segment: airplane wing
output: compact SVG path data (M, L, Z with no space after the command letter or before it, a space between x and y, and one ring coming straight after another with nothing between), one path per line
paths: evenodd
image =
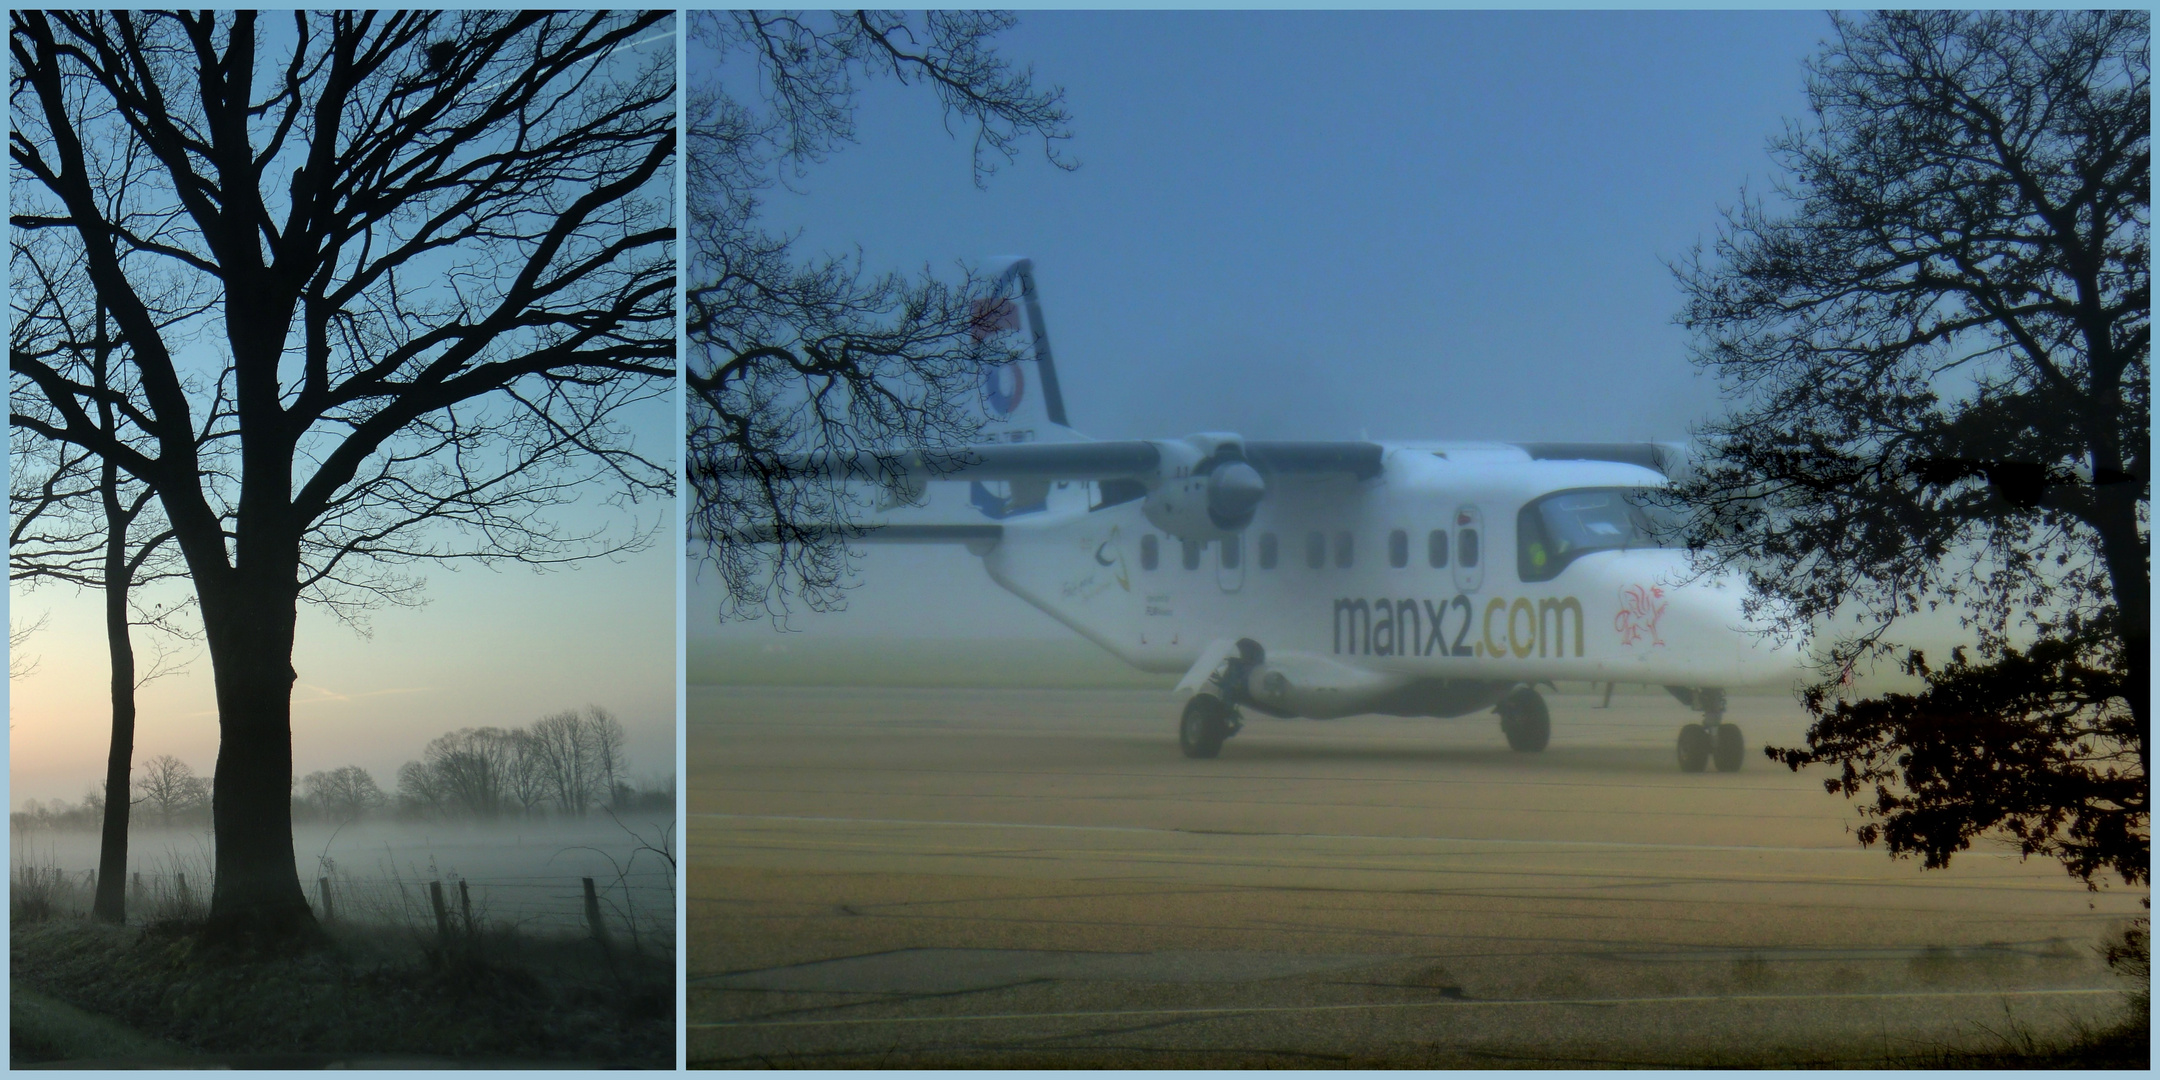
M1140 479L1157 473L1169 459L1163 443L1135 440L1098 442L991 444L882 453L864 451L783 456L764 467L788 476L850 479L903 478L923 480L1091 480ZM1368 442L1242 441L1243 459L1263 474L1341 474L1363 481L1381 473L1382 446ZM1166 444L1182 449L1186 444L1180 439ZM742 466L736 471L746 474L757 470Z

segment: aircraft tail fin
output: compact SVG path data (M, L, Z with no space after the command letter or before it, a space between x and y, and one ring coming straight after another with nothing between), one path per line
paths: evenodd
M979 340L1003 335L1021 359L983 370L981 400L985 416L984 442L1063 442L1084 439L1069 426L1030 259L1008 259L996 272L990 297L976 303L974 333Z

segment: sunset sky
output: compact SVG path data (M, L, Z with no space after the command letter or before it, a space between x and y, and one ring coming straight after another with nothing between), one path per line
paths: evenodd
M386 791L394 789L397 767L419 757L426 742L449 730L471 726L522 726L551 712L597 704L618 715L629 733L630 775L641 784L674 771L676 547L671 513L659 541L618 563L598 561L541 574L520 565L494 570L470 565L427 572L426 606L372 612L372 637L362 637L318 609L302 606L294 664L299 676L292 698L295 776L348 764L365 766ZM11 595L11 620L18 625L49 612L48 624L22 650L38 664L33 674L10 685L10 808L30 798L75 800L103 776L110 720L102 610L97 594L49 587ZM200 642L178 644L188 661L181 672L152 682L140 692L135 762L170 753L206 775L215 763L218 729L210 662ZM152 633L137 630L137 651L145 662L153 653ZM647 505L647 522L661 511Z

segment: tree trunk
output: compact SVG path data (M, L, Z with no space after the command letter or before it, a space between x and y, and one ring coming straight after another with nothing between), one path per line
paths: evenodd
M2136 748L2140 765L2149 775L2150 703L2151 669L2150 578L2148 553L2137 532L2137 493L2126 490L2121 495L2103 495L2105 511L2099 524L2102 554L2108 568L2122 644L2127 698L2138 726L2139 736ZM2130 484L2113 485L2128 490Z
M291 663L297 606L292 565L282 573L227 573L215 586L197 580L215 678L221 735L212 791L216 873L206 936L222 940L247 939L269 945L313 937L318 926L297 878L291 828L291 757L290 696L295 676Z
M111 729L98 875L92 915L101 922L125 922L125 883L130 812L131 765L136 712L134 691L135 669L127 601L131 583L126 557L127 523L116 515L119 508L114 494L116 478L114 466L106 464L107 520L109 524L105 562L105 610L110 662Z

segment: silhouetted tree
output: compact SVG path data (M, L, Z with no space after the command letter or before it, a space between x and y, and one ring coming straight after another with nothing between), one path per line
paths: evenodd
M170 529L164 525L151 489L124 474L114 460L26 433L11 438L10 580L32 586L55 581L99 592L103 600L109 664L110 729L98 877L92 916L115 924L125 921L127 851L137 689L175 668L162 642L148 668L139 670L132 629L139 624L185 638L193 633L180 623L182 603L144 608L136 588L185 574ZM70 264L64 257L36 258L30 249L46 234L17 233L11 354L64 371L96 392L93 404L98 430L112 437L121 429L113 398L126 395L116 382L127 370L108 310L94 300L79 261ZM202 306L177 293L159 295L160 325L167 328L201 314Z
M535 722L527 733L528 746L547 789L562 809L575 816L586 815L596 802L606 800L626 764L622 751L627 737L618 719L603 709L591 705L581 712L573 710L553 714Z
M671 490L671 468L634 451L621 410L664 395L675 372L671 199L667 182L674 149L672 48L629 49L669 32L672 13L293 13L266 43L255 13L13 13L12 225L48 233L83 267L131 367L118 435L99 428L94 403L113 396L46 362L13 358L15 427L99 455L155 491L197 593L215 678L222 738L215 781L216 862L210 933L289 937L313 928L291 848L291 661L297 602L318 602L345 616L414 586L385 567L454 557L551 562L621 550L645 538L610 541L606 528L571 529L546 512L602 487L630 499ZM177 277L202 288L215 310L180 333L159 325L152 293ZM206 469L205 445L229 457L228 470ZM454 56L430 57L429 45L456 41Z
M442 811L487 820L498 817L508 801L514 757L512 734L497 727L466 728L439 737L428 744L421 763L426 779L415 786L426 793L427 802ZM401 771L401 785L406 779Z
M1787 631L1852 615L1858 631L1832 642L1825 677L1805 698L1816 718L1806 750L1770 750L1789 765L1838 765L1830 790L1874 794L1860 838L1941 866L1979 835L2008 835L2027 853L2055 857L2089 885L2101 871L2145 881L2150 678L2149 573L2149 15L2143 11L1922 12L1833 17L1833 38L1807 68L1812 121L1792 124L1771 146L1785 173L1776 204L1746 199L1728 214L1714 248L1677 266L1697 363L1718 373L1739 405L1708 429L1709 459L1673 492L1688 511L1687 531L1710 565L1743 567ZM1977 654L1936 669L1915 653L1906 662L1927 684L1923 693L1857 701L1837 685L1855 664L1890 654L1893 625L1938 605L1952 605L1977 638Z
M849 563L847 523L858 480L899 485L894 459L880 459L853 474L804 476L784 467L787 455L820 451L890 452L963 442L978 429L977 396L982 366L1011 361L1013 352L975 329L989 283L968 274L955 283L896 275L866 277L857 260L797 261L790 236L770 232L760 221L759 192L853 140L858 80L886 78L933 87L949 118L973 127L977 185L1035 138L1055 166L1068 121L1060 89L1036 90L1031 70L1016 70L990 48L990 39L1014 24L1009 14L977 11L795 13L693 12L692 36L718 62L690 85L688 188L691 284L688 292L690 533L693 557L713 565L725 588L724 615L783 615L795 599L818 611L838 604Z
M531 732L523 729L511 731L511 761L508 782L508 795L517 805L522 815L529 815L545 804L552 792L542 752Z
M208 795L208 785L182 761L171 755L159 755L144 762L135 786L142 799L157 810L161 824L170 826L174 818L200 805Z
M342 822L358 820L387 804L387 797L370 773L360 766L348 765L333 770L313 772L300 781L303 798L328 820Z
M26 651L26 646L44 627L49 618L49 614L41 614L38 618L24 622L11 622L9 642L10 680L25 678L34 672L38 663L37 658Z

